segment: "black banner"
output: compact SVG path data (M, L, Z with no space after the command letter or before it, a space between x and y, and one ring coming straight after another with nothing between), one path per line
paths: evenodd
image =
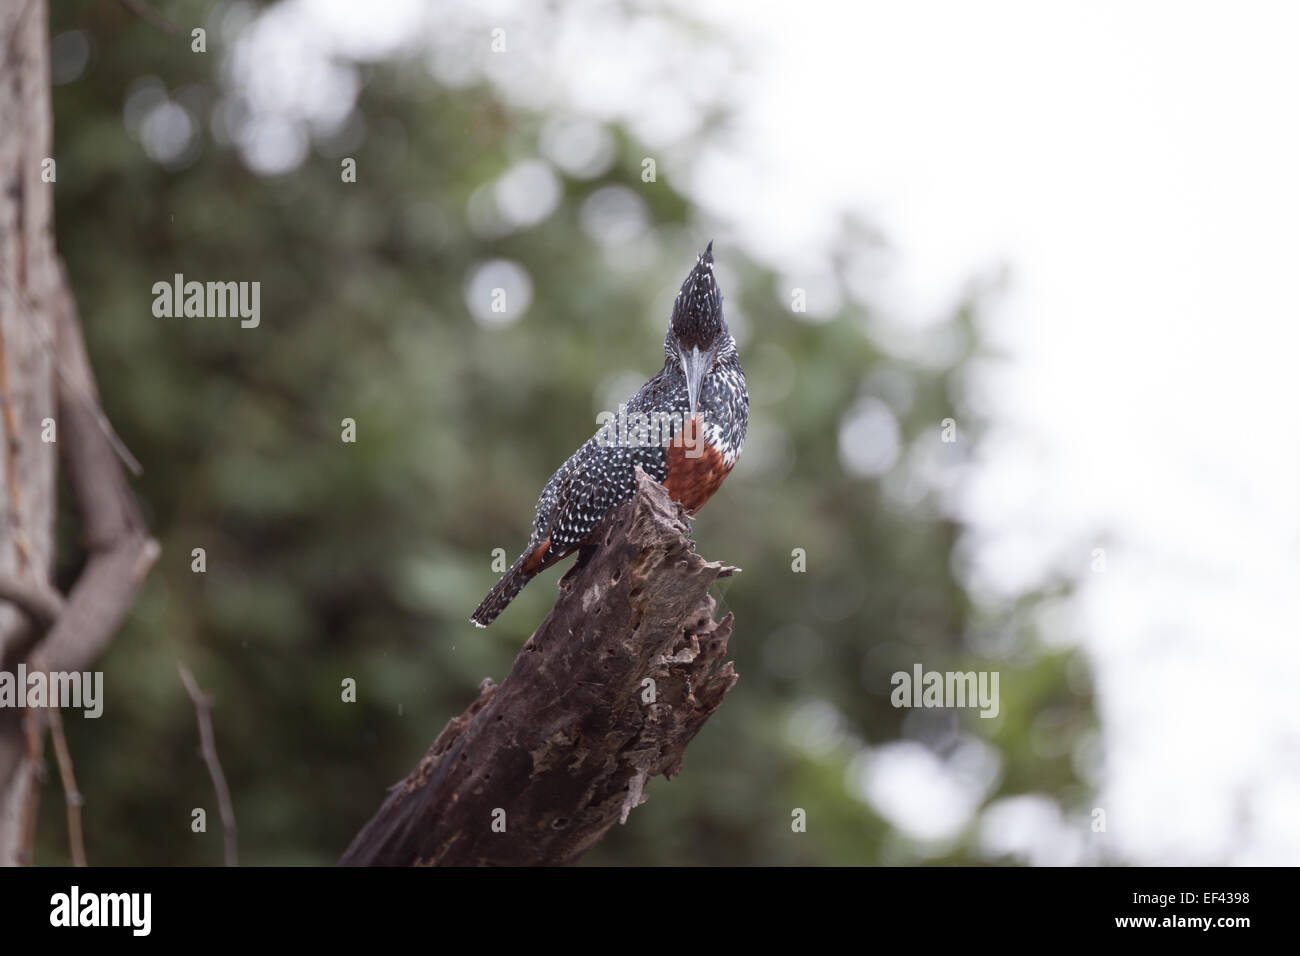
M717 915L719 904L736 930L765 927L773 920L803 922L819 936L832 932L866 940L880 929L923 929L924 940L959 939L984 942L1028 930L1071 938L1130 937L1140 945L1205 937L1230 946L1257 931L1278 931L1286 922L1282 912L1296 879L1287 869L1135 868L1095 869L947 868L760 870L623 870L613 875L590 866L546 872L450 869L17 869L0 872L0 905L6 942L76 936L78 943L131 944L140 939L211 944L291 937L297 942L337 943L344 938L384 938L409 931L424 932L445 922L460 931L497 933L521 922L521 909L534 915L573 913L580 899L638 934L646 908Z

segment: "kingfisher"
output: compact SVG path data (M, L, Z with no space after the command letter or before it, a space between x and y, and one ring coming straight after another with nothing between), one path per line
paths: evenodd
M549 478L537 503L531 535L522 553L482 601L470 619L475 625L486 628L534 577L572 553L593 546L595 533L605 518L634 496L636 466L658 481L692 518L720 486L741 455L747 429L749 398L736 344L724 318L710 241L676 295L664 344L665 365Z

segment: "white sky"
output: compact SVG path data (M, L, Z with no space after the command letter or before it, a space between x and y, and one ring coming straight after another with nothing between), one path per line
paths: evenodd
M992 368L980 384L1003 427L980 446L981 478L963 492L963 507L981 532L976 554L981 586L994 594L1032 583L1049 567L1070 566L1089 576L1080 599L1052 628L1082 641L1095 665L1103 724L1101 797L1114 857L1140 863L1300 863L1300 711L1291 703L1300 662L1300 445L1293 422L1300 313L1300 131L1294 102L1300 86L1300 6L1285 3L1103 2L883 2L678 0L744 51L749 75L729 73L726 58L703 55L690 62L699 89L726 82L743 113L724 150L703 155L691 189L756 253L796 274L825 248L841 209L865 210L898 250L886 297L891 308L922 328L953 302L966 279L1005 263L1012 282L989 327L1012 361ZM650 142L674 139L689 108L654 83L654 28L631 30L587 4L540 40L524 0L481 0L450 19L505 25L513 56L488 61L487 72L521 101L625 118ZM417 0L367 6L364 19L349 0L303 0L282 7L270 50L283 78L261 101L287 97L286 111L308 91L332 90L328 113L356 93L346 75L292 83L292 62L329 43L375 57L411 39L420 16L432 18L434 45L465 42ZM1075 822L1062 823L1050 803L1028 796L987 814L982 826L989 846L1023 849L1035 863L1088 859ZM880 754L861 789L880 811L932 806L937 818L963 802L942 769L903 744ZM280 147L265 156L267 170L302 160ZM1094 546L1107 546L1106 573L1088 574ZM456 56L442 59L440 80L455 80ZM281 146L294 136L270 111ZM246 46L247 70L267 60Z
M983 478L967 495L969 515L988 532L978 560L993 585L1014 588L1062 557L1087 571L1093 545L1108 544L1106 572L1090 576L1073 621L1097 669L1104 734L1103 808L1121 856L1140 862L1300 863L1300 716L1293 702L1300 665L1300 442L1293 426L1300 333L1300 132L1294 99L1300 87L1300 7L1284 4L957 2L755 4L704 0L708 18L719 25L746 20L762 42L758 83L744 91L746 134L736 152L761 164L763 201L728 194L726 176L704 177L700 191L779 258L824 241L834 211L847 204L868 210L900 252L892 302L921 324L937 314L973 272L1008 263L1012 288L992 327L1014 360L983 383L1000 418L1016 426L982 448Z

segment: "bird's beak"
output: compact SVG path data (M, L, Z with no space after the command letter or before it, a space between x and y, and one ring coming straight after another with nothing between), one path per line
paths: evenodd
M689 404L692 417L696 414L698 407L699 395L703 379L712 365L713 355L712 350L701 352L698 346L693 346L690 351L679 350L679 355L687 383Z

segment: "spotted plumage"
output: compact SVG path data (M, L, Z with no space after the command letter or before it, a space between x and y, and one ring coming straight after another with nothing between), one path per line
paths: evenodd
M470 619L481 628L489 625L533 577L586 544L605 518L634 494L636 465L662 484L693 516L719 487L740 456L748 425L748 394L735 343L723 318L721 293L715 281L711 242L677 293L664 345L665 365L550 477L539 499L530 539L518 559L488 594Z

